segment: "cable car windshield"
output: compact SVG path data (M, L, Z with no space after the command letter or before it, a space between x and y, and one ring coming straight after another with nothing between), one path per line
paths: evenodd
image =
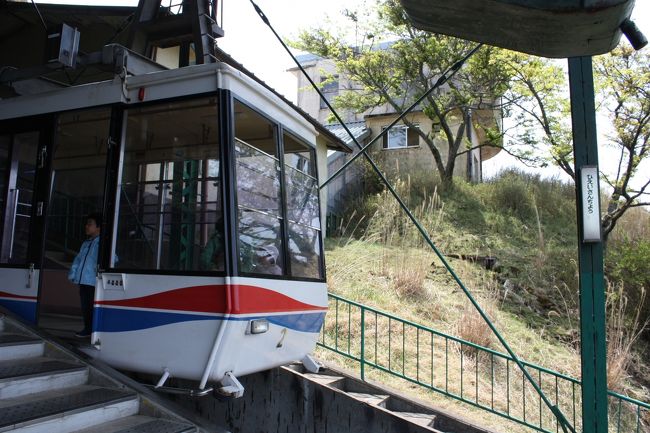
M223 236L223 228L218 223L222 214L218 131L217 127L218 111L216 100L209 98L190 101L167 103L127 111L127 130L119 195L119 210L116 239L116 254L119 259L119 268L131 269L176 271L223 270L223 245L215 247L215 239ZM221 251L214 251L215 260L209 263L202 254L202 249L208 244Z

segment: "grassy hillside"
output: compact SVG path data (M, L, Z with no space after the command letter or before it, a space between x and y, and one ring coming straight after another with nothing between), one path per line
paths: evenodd
M572 186L516 172L505 172L496 179L480 185L458 184L455 189L441 196L432 185L408 180L397 182L397 188L466 286L470 289L514 350L522 359L576 378L580 377L575 193ZM331 292L423 325L499 351L504 351L471 307L465 296L390 195L378 192L355 205L336 235L326 241L328 284ZM612 346L609 351L628 361L616 367L609 387L648 402L644 343L630 338L635 318L641 323L644 312L636 316L633 306L641 304L643 288L647 286L648 264L644 259L648 251L648 220L643 212L621 226L608 245L608 257L617 261L608 265L612 317L609 337L619 335L617 350ZM486 422L482 413L371 370L369 378L382 381L440 405L453 407ZM519 429L496 417L487 422L498 430L514 431ZM318 356L340 364L341 358L320 348ZM347 368L359 368L348 361Z

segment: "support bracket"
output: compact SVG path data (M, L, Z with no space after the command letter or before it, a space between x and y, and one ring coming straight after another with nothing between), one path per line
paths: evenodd
M244 388L243 386L234 375L232 372L227 372L221 382L223 386L215 390L221 395L230 397L235 398L239 398L243 396L244 392Z
M306 355L302 360L302 363L306 370L311 373L318 373L323 366L318 362L310 355Z

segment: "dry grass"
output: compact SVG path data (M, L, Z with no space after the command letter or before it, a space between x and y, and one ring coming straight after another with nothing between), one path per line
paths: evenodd
M616 226L609 238L610 241L622 240L626 238L635 239L646 239L650 238L650 212L643 208L632 208L627 210L623 217L618 221Z
M328 282L333 293L465 340L503 352L488 328L446 272L439 268L427 273L419 295L400 295L395 285L395 269L412 265L415 257L422 257L422 269L434 259L433 253L415 248L382 245L365 241L333 242L335 247L327 252ZM514 364L463 345L398 322L380 314L365 312L365 360L388 368L432 386L489 405L493 394L495 409L521 417L525 411L528 419L539 417L539 398L530 385L526 383ZM574 376L579 372L579 354L548 341L509 313L497 309L498 285L492 274L471 263L460 260L454 263L455 271L471 291L515 352L527 361L546 366ZM427 401L436 406L461 413L483 426L490 426L497 431L519 432L530 431L496 416L489 416L483 411L450 401L440 395L374 369L366 367L367 378L380 382ZM348 308L347 304L331 302L325 322L324 336L326 344L360 357L361 312L358 307ZM325 361L358 371L359 364L346 360L330 351L319 350L317 355ZM572 389L560 383L559 398L563 410L571 407ZM555 396L554 380L549 376L542 378L547 395ZM555 421L549 410L543 409L544 425L551 425Z
M381 265L381 273L391 280L393 288L399 297L405 299L413 299L415 300L424 298L426 294L425 284L425 279L430 269L431 258L423 252L409 248L399 249L396 250L388 247L384 247Z
M542 405L534 389L524 378L514 363L441 337L422 328L427 327L497 351L504 352L489 328L427 246L391 197L385 193L377 195L373 215L360 239L357 229L363 221L354 215L338 232L356 233L356 240L350 236L331 241L327 252L328 280L330 292L422 325L418 328L383 315L365 311L365 360L439 389L494 408L517 417L543 421L545 429L555 425L554 415ZM526 325L526 321L498 308L502 287L493 274L467 261L452 260L456 273L469 289L513 350L523 360L578 378L580 374L580 358L577 347L546 337L549 332ZM443 408L462 413L482 425L500 431L516 432L531 431L501 418L448 399L366 365L366 377L396 388ZM620 313L628 307L610 303L608 311L618 317L609 319L608 340L610 387L621 391L628 382L628 368L632 360L631 348L639 333ZM424 203L412 211L442 251L470 250L481 243L471 238L472 234L455 232L444 220L444 205L434 189L430 194L423 191ZM323 337L327 344L356 357L361 357L361 309L332 302L326 319ZM534 376L546 394L567 415L574 414L576 427L580 431L580 393L567 381L556 381L555 377L536 372ZM541 273L552 256L553 235L545 236L542 213L533 202L532 211L537 227L532 267ZM320 348L317 355L327 361L358 371L359 363ZM647 212L641 225L626 221L641 236L649 236ZM637 415L624 406L622 426L635 425ZM398 192L406 198L411 187L408 179L397 184ZM556 303L571 317L570 303L561 294Z
M492 331L473 305L467 302L458 317L458 320L456 333L458 337L462 339L480 346L489 348L493 347L494 335ZM491 303L482 303L484 312L491 318L495 317L494 310ZM474 350L467 346L463 346L462 350L465 350L467 354L473 354Z
M420 235L387 193L376 196L376 211L361 237L357 229L363 221L353 213L352 218L340 227L339 233L350 233L339 240L331 240L327 251L328 283L330 291L343 297L484 347L503 352L488 326L467 300L447 271L440 266L434 254L423 243ZM432 387L464 397L520 418L542 420L545 427L556 423L553 414L542 405L534 389L524 378L514 363L441 337L424 329L402 323L385 315L366 311L364 320L365 354L361 355L361 310L348 304L331 302L325 324L323 338L327 345L358 358L363 356L368 363L387 368ZM500 286L493 274L471 263L454 260L455 272L470 290L514 351L525 360L578 378L580 369L579 353L571 347L544 338L544 330L531 329L519 318L497 308ZM498 431L521 432L529 430L498 417L447 399L435 393L367 366L366 377L426 400L440 408L454 410ZM441 242L449 242L449 249L465 248L476 243L445 232L443 205L435 189L414 213L440 248ZM542 377L540 373L539 381L544 391L567 415L576 404L579 423L580 397L568 383L557 383L552 375ZM539 213L535 205L538 255L534 266L544 264L549 255ZM317 355L325 361L358 371L359 364L320 348ZM396 185L403 197L410 187L409 179ZM434 260L438 266L430 267Z
M607 381L609 389L620 392L625 391L629 382L629 371L633 358L633 346L650 322L650 317L642 321L641 316L642 307L645 299L645 291L642 290L640 302L634 307L631 316L634 319L628 320L628 300L624 292L624 288L622 284L608 286L607 301Z

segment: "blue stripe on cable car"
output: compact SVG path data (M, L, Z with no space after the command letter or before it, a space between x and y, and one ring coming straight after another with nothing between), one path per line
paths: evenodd
M247 317L225 317L181 313L110 308L94 308L94 332L125 332L151 328L175 323L204 320L222 320L245 321L262 318L266 318L270 323L301 332L315 333L320 331L325 316L325 312Z
M275 316L266 316L265 318L271 323L283 327L303 332L316 333L320 331L326 313L308 313L306 314L294 314Z
M188 321L211 320L220 320L221 318L213 316L191 314L138 310L134 310L110 308L95 308L93 320L94 330L98 332L120 332L131 331L150 328L175 323Z
M32 323L36 323L36 301L28 301L16 300L0 299L0 305L6 308L15 314Z

